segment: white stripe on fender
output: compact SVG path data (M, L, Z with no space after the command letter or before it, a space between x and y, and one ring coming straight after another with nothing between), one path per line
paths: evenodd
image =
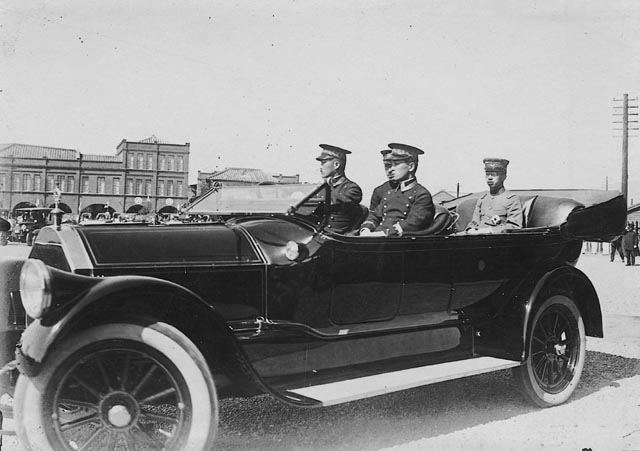
M435 383L504 369L519 366L520 362L489 357L479 357L470 359L414 368L376 375L289 390L293 393L317 400L325 406L333 405Z

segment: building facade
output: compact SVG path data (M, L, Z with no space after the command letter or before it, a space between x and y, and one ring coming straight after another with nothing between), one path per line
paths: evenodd
M213 172L208 172L198 171L197 182L195 193L197 197L201 196L209 191L215 186L223 185L232 186L252 185L261 184L300 184L300 178L298 174L294 175L287 175L270 173L259 169L243 168L225 168L225 169Z
M35 207L53 207L55 202L54 191L59 190L61 194L59 206L66 213L76 215L89 212L93 217L100 212L142 213L147 212L169 213L177 212L190 196L188 181L190 143L176 144L166 143L153 136L136 142L123 139L117 147L115 155L102 155L84 154L76 150L19 144L8 144L0 146L0 213L16 217L18 208Z

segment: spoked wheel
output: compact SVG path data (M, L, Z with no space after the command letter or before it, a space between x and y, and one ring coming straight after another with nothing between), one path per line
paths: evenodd
M527 341L528 355L524 365L513 369L517 381L526 396L540 407L548 407L563 403L571 396L580 379L584 364L586 345L585 329L581 315L574 302L568 297L561 295L555 295L546 300L535 315L529 330Z
M218 404L212 379L206 363L197 348L182 334L173 327L163 324L146 327L128 324L111 324L88 330L60 344L55 352L48 358L45 370L33 380L21 376L16 387L16 416L20 441L33 449L78 450L197 450L210 449L216 432Z

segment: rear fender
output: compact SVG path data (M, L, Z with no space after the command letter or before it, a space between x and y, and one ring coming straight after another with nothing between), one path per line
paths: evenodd
M116 276L103 279L83 293L82 297L56 324L46 325L38 320L24 332L21 344L21 352L32 364L20 370L32 377L38 374L41 364L45 363L49 350L71 333L101 324L112 322L130 322L145 325L160 321L173 325L187 335L200 350L208 361L213 373L241 384L253 386L253 391L264 391L262 383L224 320L214 308L193 292L181 286L168 281L142 276Z
M603 338L602 314L599 299L596 291L588 277L581 271L571 266L563 266L544 274L538 281L524 306L522 335L523 341L526 345L523 351L523 358L526 358L526 350L528 346L527 338L529 329L537 308L541 304L553 294L564 294L568 296L574 301L582 316L585 328L586 335L594 337Z

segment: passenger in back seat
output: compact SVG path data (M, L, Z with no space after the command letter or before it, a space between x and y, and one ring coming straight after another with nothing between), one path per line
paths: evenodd
M421 149L403 144L391 143L388 150L382 151L385 169L389 179L389 186L376 208L371 212L362 226L360 232L361 236L369 235L376 236L399 237L405 233L423 230L433 223L435 208L428 190L417 182L415 174L418 166L418 156L424 153Z
M478 200L471 220L465 231L470 234L499 233L508 229L523 228L523 211L520 199L516 194L508 191L504 188L504 181L507 176L506 172L509 161L505 159L485 158L483 162L485 166L486 181L490 191L482 195Z

